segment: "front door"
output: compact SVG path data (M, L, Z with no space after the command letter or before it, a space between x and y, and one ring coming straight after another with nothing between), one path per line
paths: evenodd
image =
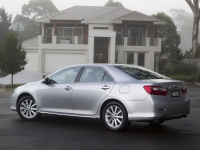
M95 115L97 112L102 101L111 91L115 83L113 79L109 74L109 73L104 70L104 69L100 67L95 67L93 66L89 67L90 66L86 67L85 68L81 76L80 81L75 84L73 90L72 94L72 98L74 110L73 114L82 115Z
M63 113L71 113L73 112L73 108L71 96L73 90L74 84L75 79L80 69L80 67L71 67L73 68L68 68L61 71L49 77L49 83L47 84L41 83L38 89L38 96L40 111L43 112Z
M108 63L108 44L109 38L105 37L95 37L94 40L94 63Z

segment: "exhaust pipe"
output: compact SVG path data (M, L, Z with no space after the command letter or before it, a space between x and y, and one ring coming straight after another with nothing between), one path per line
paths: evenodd
M184 115L180 118L187 118L187 115Z

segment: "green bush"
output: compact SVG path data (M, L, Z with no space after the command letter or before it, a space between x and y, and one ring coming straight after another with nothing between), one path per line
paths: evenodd
M179 80L187 82L192 82L196 81L196 80L195 76L191 75L175 75L173 76L167 76L170 78L175 80Z
M175 63L177 64L173 63L169 63L164 66L166 67L163 67L162 73L166 75L167 76L178 76L182 75L190 77L194 76L194 73L195 75L198 71L198 68L196 64L197 63L188 62L190 63L180 62Z

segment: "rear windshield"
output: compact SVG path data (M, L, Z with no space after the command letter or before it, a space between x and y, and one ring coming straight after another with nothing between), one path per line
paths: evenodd
M121 65L119 66L114 66L117 68L130 75L135 78L139 80L148 79L171 79L167 77L153 71L152 71L140 66L126 66Z

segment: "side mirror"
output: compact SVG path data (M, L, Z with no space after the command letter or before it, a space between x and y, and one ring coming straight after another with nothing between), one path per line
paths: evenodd
M49 78L48 77L44 79L46 80L43 81L43 83L48 84L49 82Z

